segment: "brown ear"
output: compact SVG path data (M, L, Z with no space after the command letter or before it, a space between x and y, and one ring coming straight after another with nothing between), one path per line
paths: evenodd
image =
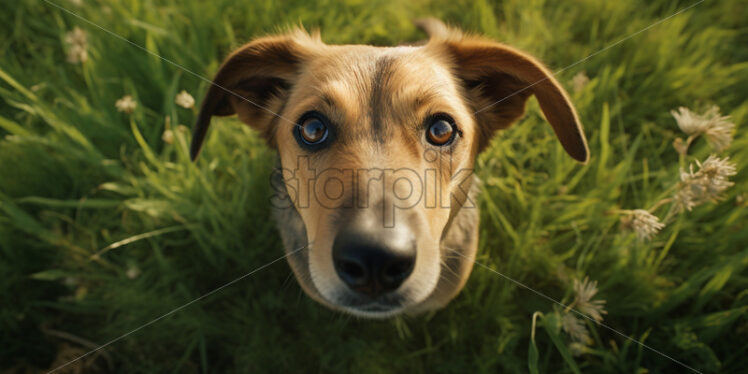
M530 95L535 95L545 116L567 153L577 160L584 163L589 160L589 151L583 129L573 106L564 90L547 70L535 59L513 48L494 42L477 39L448 39L435 42L445 45L454 60L454 73L461 78L475 106L475 113L482 128L479 147L483 148L496 130L508 127L523 115L526 101Z
M295 81L300 67L311 51L310 43L321 43L318 38L314 39L301 30L287 35L265 37L257 39L235 50L224 62L218 71L203 101L193 132L190 154L192 161L198 156L213 115L224 116L238 114L240 119L259 131L270 141L273 132L271 126L275 119L284 120L278 112L288 91Z

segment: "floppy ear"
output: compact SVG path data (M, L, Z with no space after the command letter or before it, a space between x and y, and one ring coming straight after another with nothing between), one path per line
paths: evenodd
M437 43L445 45L454 62L454 73L462 80L474 107L481 130L479 144L480 150L487 144L495 130L506 128L523 115L527 99L531 95L535 95L544 114L567 153L576 160L586 164L589 158L589 152L585 136L576 112L565 91L553 77L551 73L532 57L510 47L495 42L477 39L464 39L456 32Z
M210 123L212 116L225 116L237 114L241 120L259 131L271 142L273 132L272 125L278 120L284 121L279 112L285 97L296 79L300 67L311 51L310 43L321 43L320 39L311 37L303 31L298 30L286 35L265 37L257 39L235 50L224 62L218 71L204 99L194 128L190 152L190 157L194 160L199 153Z

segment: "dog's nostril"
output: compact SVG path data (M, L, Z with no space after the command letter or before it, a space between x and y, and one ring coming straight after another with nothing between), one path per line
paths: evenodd
M402 259L393 261L388 264L385 268L383 274L387 279L395 280L407 277L412 271L414 263L410 258L406 259Z
M364 276L364 269L359 265L355 263L351 262L341 261L339 265L339 270L347 274L352 277L359 278Z
M382 270L379 281L385 290L393 290L398 288L413 271L415 257L402 257L389 262Z
M353 287L359 287L364 285L367 281L367 272L365 266L357 261L343 260L336 260L335 266L337 271L344 281Z

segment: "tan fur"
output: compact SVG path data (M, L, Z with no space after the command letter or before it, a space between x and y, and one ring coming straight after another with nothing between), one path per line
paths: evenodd
M287 173L276 176L277 200L292 199L292 203L274 210L293 271L306 293L327 306L363 316L383 317L403 312L412 313L443 307L460 292L470 273L477 248L478 211L475 200L477 181L474 177L454 179L465 170L471 170L476 156L484 148L496 130L506 128L522 116L527 98L535 94L543 111L566 150L578 161L587 162L588 150L580 122L566 94L545 68L532 58L509 47L475 37L468 37L433 20L421 20L418 25L432 35L424 46L378 47L359 45L325 45L319 38L298 30L284 35L260 38L238 49L224 62L204 100L193 137L192 156L196 157L212 116L237 114L241 120L259 131L278 152L280 166ZM394 225L407 223L416 234L417 258L412 275L396 290L403 299L401 308L386 313L359 311L344 304L349 292L335 274L330 247L344 220L351 219L382 221L381 230L387 232L390 219ZM294 122L311 109L322 113L338 126L332 145L316 153L300 148L293 134ZM449 113L461 131L450 151L429 145L424 139L424 119L437 113ZM408 189L396 179L405 177L413 186L416 177L428 175L426 170L434 170L439 189L424 187L421 195L404 198ZM383 183L367 183L380 175ZM362 196L367 204L356 204Z

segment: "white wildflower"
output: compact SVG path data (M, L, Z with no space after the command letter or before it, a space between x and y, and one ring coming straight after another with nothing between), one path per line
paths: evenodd
M88 58L87 49L87 35L85 31L76 26L71 32L66 33L64 40L67 51L67 61L74 64L86 62Z
M735 125L729 121L729 116L721 116L718 106L712 106L707 111L700 115L691 111L687 108L683 107L678 108L678 111L673 110L671 113L675 119L680 129L685 133L691 136L704 135L709 143L716 152L720 152L728 148L732 141L732 133Z
M165 130L164 131L162 135L162 140L167 144L172 144L174 140L174 132L171 128L171 118L167 115L164 119L165 124L164 125Z
M181 92L176 95L175 102L178 105L184 108L191 108L194 106L195 102L194 98L185 90L182 90Z
M674 209L676 213L680 213L686 211L691 211L696 205L694 195L690 188L681 187L677 191L673 197Z
M583 281L574 280L574 290L576 294L575 299L571 306L576 306L579 311L587 315L596 321L599 322L603 320L602 315L607 313L604 309L605 300L591 300L598 293L597 285L597 281L590 282L586 276Z
M727 179L737 173L735 165L729 162L729 157L721 159L711 154L703 163L697 162L699 170L694 172L693 164L690 165L688 172L681 170L681 181L674 197L675 209L679 212L690 210L694 207L707 202L717 202L724 198L723 193L725 190L735 184Z
M174 140L175 134L180 133L185 134L189 133L189 128L181 124L177 126L173 131L169 125L168 116L167 118L167 123L166 128L162 135L162 139L165 143L169 144L173 144Z
M671 110L671 114L676 120L677 124L682 131L687 134L690 135L701 133L704 131L707 124L699 115L691 111L685 107L679 107L678 111L674 110Z
M115 106L118 111L130 114L134 111L137 106L137 102L129 95L127 95L119 99L115 102Z
M162 137L162 139L165 143L170 144L172 144L174 140L174 133L171 129L167 129L163 132Z
M573 341L585 344L591 343L591 339L589 335L588 331L583 321L579 319L571 313L565 313L562 318L562 329L570 336Z
M134 279L138 277L140 274L141 273L139 268L135 266L131 266L126 272L126 276L130 279Z
M582 71L578 73L572 78L572 83L574 92L578 92L584 89L584 88L589 82L589 78L584 71Z
M571 354L576 357L584 354L588 352L589 352L589 348L585 345L577 342L571 342L568 347Z
M715 151L719 153L729 148L731 142L732 144L734 124L728 121L729 116L718 116L712 121L712 125L704 132L707 140Z
M69 45L87 45L87 33L80 28L76 26L70 31L65 34L64 42Z
M636 234L639 240L649 240L657 234L665 225L658 220L660 219L644 209L637 209L635 210L629 210L623 211L624 215L621 219L621 223L624 228L633 230Z

